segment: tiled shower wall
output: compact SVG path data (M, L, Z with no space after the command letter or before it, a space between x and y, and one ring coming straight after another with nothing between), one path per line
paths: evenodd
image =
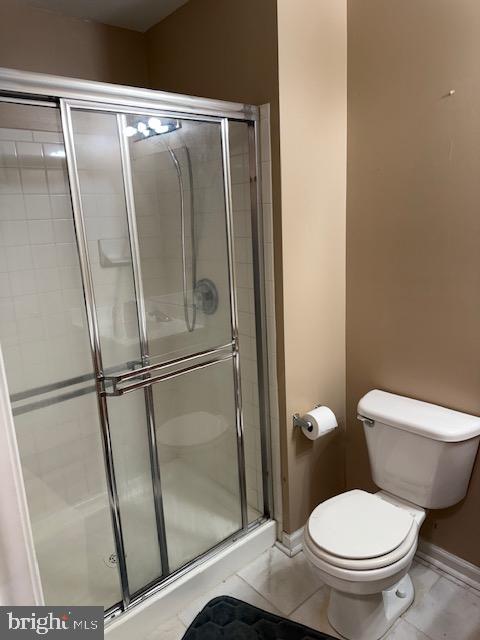
M63 147L59 133L0 128L0 169L2 176L0 183L0 243L3 248L1 256L2 342L9 372L9 384L11 393L63 378L81 374L90 369L89 354L82 339L78 344L65 321L65 316L81 299L81 286L78 270L75 266L77 260L68 186L62 157ZM52 350L53 338L60 349Z
M0 128L0 284L0 338L8 374L9 392L13 394L58 381L91 372L91 361L84 317L84 306L73 227L62 140L58 130L39 131ZM16 416L16 427L25 474L32 518L54 512L98 493L104 482L103 462L100 454L96 400L91 393L63 403Z

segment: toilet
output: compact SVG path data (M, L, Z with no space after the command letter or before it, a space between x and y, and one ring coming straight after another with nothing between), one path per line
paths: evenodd
M366 394L358 403L358 418L363 423L373 480L381 490L375 494L356 489L326 500L314 509L304 529L304 552L313 569L330 589L328 619L334 629L348 640L375 640L381 637L414 600L414 588L408 572L417 548L419 532L428 509L441 509L458 503L466 493L480 439L480 418L424 402L374 389Z

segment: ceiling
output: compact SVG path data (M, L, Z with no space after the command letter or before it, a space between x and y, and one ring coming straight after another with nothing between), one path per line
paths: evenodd
M141 32L145 31L166 17L189 0L22 0L28 4L50 10L67 15L83 18L115 26L127 28Z

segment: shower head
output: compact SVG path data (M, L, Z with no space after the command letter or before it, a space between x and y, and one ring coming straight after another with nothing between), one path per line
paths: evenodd
M153 117L149 117L148 119L140 119L131 123L125 128L125 132L128 137L136 136L136 141L146 138L172 132L181 128L181 124L178 120Z

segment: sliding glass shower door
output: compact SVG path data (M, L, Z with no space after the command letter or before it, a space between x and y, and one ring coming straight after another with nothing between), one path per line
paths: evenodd
M232 227L226 129L221 119L185 119L157 113L120 113L64 104L64 121L69 131L70 172L76 210L77 233L84 246L83 277L92 281L86 300L92 310L91 328L102 398L102 419L110 441L114 470L111 485L116 513L117 540L124 558L122 586L126 601L148 584L174 571L246 526L247 515L239 361L232 250ZM132 443L142 436L144 446L132 460Z
M265 390L261 360L257 360L259 272L254 273L254 211L250 209L257 186L252 164L252 124L221 117L122 107L69 99L35 105L0 101L0 332L42 584L48 605L101 604L111 613L139 601L152 587L268 515L266 504L265 446L260 399Z

